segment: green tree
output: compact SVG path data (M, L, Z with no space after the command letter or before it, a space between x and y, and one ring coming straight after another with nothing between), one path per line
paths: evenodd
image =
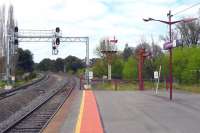
M60 71L64 71L64 60L60 58L57 58L55 61L55 69L57 72Z
M123 78L126 79L132 79L137 80L137 73L138 75L137 66L137 62L133 57L129 57L127 61L126 61L124 65L122 75L123 73Z
M84 64L83 64L82 60L81 60L78 58L74 56L67 56L69 57L65 58L64 62L66 67L66 70L67 72L72 70L73 72L77 72L78 69L80 69L84 68Z
M128 46L128 44L126 44L124 50L122 54L124 59L126 60L131 56L134 54L134 48Z
M74 56L69 56L64 59L60 58L55 59L57 60L53 60L46 58L48 59L44 59L37 65L37 69L43 71L51 71L55 72L64 71L64 69L68 72L76 73L78 69L80 69L84 68L84 64L81 59L78 58Z
M95 64L94 64L92 69L94 74L94 76L101 77L104 75L107 75L107 64L105 60L103 59L98 59Z
M186 61L185 65L184 70L182 70L181 80L182 78L184 82L185 83L189 84L193 83L191 84L196 83L198 83L199 77L199 72L198 74L200 67L200 59L199 55L200 49L196 47L193 47L189 48L184 48L182 53L183 53L181 60L186 60L185 63Z
M160 57L155 59L155 62L154 62L156 66L155 70L157 70L158 71L161 64L161 72L160 77L161 79L165 79L168 78L169 70L169 58L168 54L165 53L165 54L160 55Z
M112 65L112 77L115 78L122 78L123 66L123 61L122 57L117 56L113 58Z
M28 72L32 72L33 70L34 64L33 60L33 56L31 52L28 50L24 50L20 48L18 50L18 55L17 66L17 70L19 71Z
M55 64L54 62L56 62L51 60L52 59L47 58L45 59L44 59L37 65L37 69L43 71L55 71L54 63Z

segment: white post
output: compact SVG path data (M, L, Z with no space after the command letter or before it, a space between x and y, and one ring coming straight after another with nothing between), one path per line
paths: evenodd
M10 35L9 37L7 30L6 33L6 44L5 42L6 46L6 77L7 83L10 83L10 80L9 82L10 78L9 80L10 76Z
M86 78L87 82L87 85L89 85L89 66L90 62L89 57L89 38L87 38L86 45L86 76L87 80Z
M158 80L156 88L156 94L158 94L158 89L160 78L161 66L160 64L158 76Z
M111 80L111 64L108 63L108 80Z

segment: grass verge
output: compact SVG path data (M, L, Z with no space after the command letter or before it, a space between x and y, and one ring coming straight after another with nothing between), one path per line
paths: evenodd
M178 84L174 83L173 85L175 89L188 92L196 93L200 93L200 85L188 85Z
M34 80L40 77L40 75L38 74L33 73L29 75L29 76L22 80L17 80L13 83L10 84L14 87L12 88L15 88L21 86ZM7 84L6 81L0 81L0 89L4 89L5 85Z

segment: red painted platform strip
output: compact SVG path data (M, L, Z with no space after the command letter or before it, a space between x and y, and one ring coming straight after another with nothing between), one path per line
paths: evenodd
M81 122L80 133L103 133L103 129L101 123L100 116L97 105L95 96L94 95L92 91L91 90L87 90L86 92L85 90L85 96L83 112L82 120Z

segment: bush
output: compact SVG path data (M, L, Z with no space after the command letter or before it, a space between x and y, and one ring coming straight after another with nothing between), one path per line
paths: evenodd
M125 62L122 74L123 74L123 78L126 79L135 79L136 81L137 77L137 72L138 74L137 69L137 64L136 60L132 57L130 57L129 56L128 61Z

